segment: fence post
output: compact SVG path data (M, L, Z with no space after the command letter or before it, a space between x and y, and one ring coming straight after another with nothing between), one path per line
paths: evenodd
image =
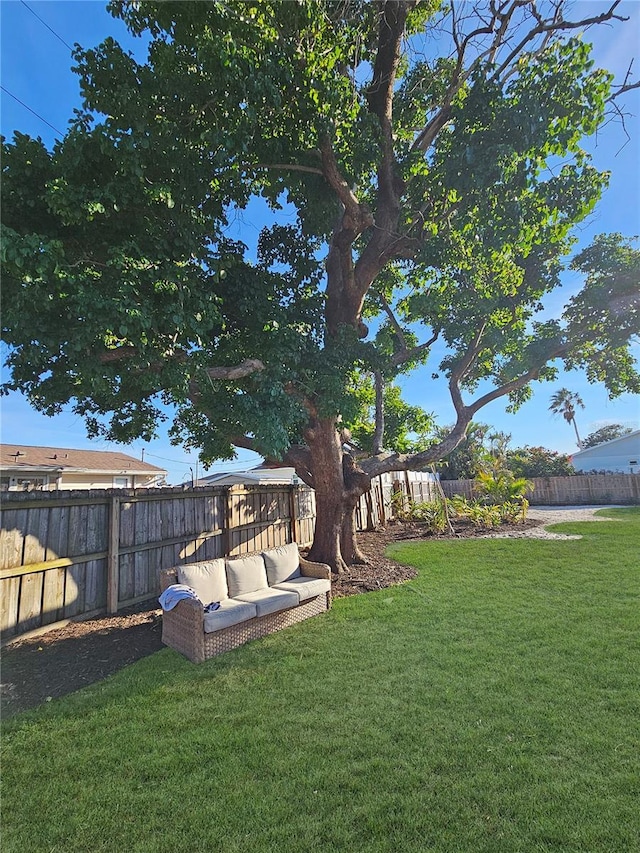
M232 492L233 486L227 486L224 493L224 499L222 525L222 544L223 556L231 556L231 534L232 512L232 503L233 497Z
M414 494L413 485L409 478L409 473L405 469L404 474L407 498L407 506L409 510L414 500Z
M111 503L109 525L109 533L107 567L107 609L109 613L116 613L118 609L119 587L119 543L120 521L120 498L113 496Z
M298 487L295 485L289 485L289 492L290 514L291 522L290 520L291 534L291 542L298 542L297 504L297 491Z
M372 531L375 530L375 527L373 511L373 501L371 489L372 487L370 486L369 490L364 493L365 504L366 508L366 525L365 529L368 531Z
M380 522L384 528L386 525L386 520L387 522L384 495L384 488L383 484L382 475L378 475L378 489L380 516Z

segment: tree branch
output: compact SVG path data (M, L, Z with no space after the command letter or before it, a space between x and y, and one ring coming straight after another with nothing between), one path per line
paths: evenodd
M342 204L345 212L341 229L353 232L351 242L363 231L373 223L373 216L367 206L360 203L344 177L341 173L329 138L325 136L322 140L320 146L322 158L322 173Z
M397 367L421 356L438 340L439 334L439 330L436 330L430 339L423 343L415 347L409 348L397 353L393 356L391 362L394 367Z
M256 372L259 372L265 369L264 363L257 359L246 359L238 365L227 367L216 367L206 368L204 372L211 380L226 380L231 381L243 378Z
M403 329L395 316L386 298L381 291L379 295L384 310L397 336L403 351L407 351L408 349Z
M480 344L486 327L486 323L481 326L472 342L468 347L464 355L457 365L451 372L449 383L449 387L450 393L454 406L459 418L467 409L462 399L460 388L460 384L470 368L481 349Z
M325 172L321 168L317 167L306 166L301 164L289 164L279 163L269 164L259 163L254 168L258 169L290 171L294 171L319 175L321 176L325 176Z
M135 357L139 354L139 350L132 345L124 345L107 351L97 356L101 364L106 364Z
M209 379L211 383L214 380L223 380L232 381L243 378L253 373L264 370L264 364L260 361L256 359L246 359L238 365L230 367L216 367L206 368L202 371ZM188 395L192 402L199 408L202 401L202 393L200 387L200 383L197 379L193 379L189 382L188 389Z
M416 0L388 0L380 4L380 21L372 81L367 93L369 109L379 120L381 132L381 154L377 175L378 184L374 234L363 251L356 265L355 272L356 287L361 295L365 293L378 273L388 261L396 257L406 256L406 252L416 251L408 243L405 237L397 233L401 197L405 190L405 183L399 173L394 146L393 123L393 105L394 89L405 30L407 14L416 4Z
M471 419L471 414L467 411L463 416L459 417L454 427L446 438L424 451L405 454L395 453L387 454L383 453L360 462L360 466L371 478L389 472L409 470L422 470L452 452L463 439Z
M311 453L309 449L306 445L291 445L284 455L283 461L295 468L296 473L303 481L307 485L311 488L314 488L314 477L311 468Z
M558 32L564 30L579 29L589 26L600 24L614 19L622 21L629 19L613 13L622 0L615 0L607 11L595 16L584 18L578 21L567 21L562 18L562 4L558 5L556 12L551 20L542 20L538 15L538 24L527 33L498 68L495 76L499 78L503 72L524 49L527 44L545 32Z
M255 452L258 452L256 448L255 439L248 436L242 435L237 435L232 437L230 441L233 446Z
M457 30L456 9L452 2L452 37L457 51L457 63L451 77L451 81L440 108L413 141L412 149L426 152L433 143L440 131L449 121L453 99L474 70L486 60L493 61L499 49L508 42L506 38L509 23L518 7L528 6L537 24L527 31L495 71L494 78L503 80L512 73L511 65L530 43L543 34L545 45L554 33L601 24L613 20L625 21L629 19L614 13L621 0L615 0L605 12L577 21L565 21L562 16L563 2L558 2L550 19L543 18L538 11L535 2L526 0L517 0L510 5L505 2L499 8L491 4L492 15L488 23L473 30L461 40ZM478 54L464 71L465 56L470 43L479 36L494 33L494 37L490 46ZM638 88L640 84L628 84L624 83L611 98L617 97L627 91Z
M375 429L372 444L372 450L374 455L380 455L383 451L384 421L384 404L383 399L384 383L381 371L374 371L375 398Z

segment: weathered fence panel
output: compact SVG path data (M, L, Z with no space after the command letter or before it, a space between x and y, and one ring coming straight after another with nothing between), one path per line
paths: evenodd
M157 596L159 570L177 564L264 549L294 541L306 546L312 541L315 522L315 501L313 492L306 487L282 486L260 487L209 487L184 492L172 489L124 490L70 492L4 493L2 503L0 538L0 628L4 639L71 618L85 618Z
M312 544L315 522L315 494L305 486L277 485L248 487L234 486L198 488L194 490L160 489L61 492L3 493L0 536L0 628L4 639L71 618L86 618L156 597L159 592L159 569L185 563L265 549L296 541L303 547ZM386 474L373 480L370 493L363 495L356 510L356 526L362 530L384 525L392 513L393 492L401 487L415 502L434 499L435 479L432 474Z
M635 505L640 504L640 474L600 474L598 475L580 475L561 477L532 478L533 489L525 495L532 506L553 505L557 506L611 504ZM447 496L460 495L471 499L474 495L474 480L458 480L456 481L442 481L441 485Z
M387 473L374 478L371 483L370 491L361 496L355 512L356 530L372 530L387 523L394 515L396 508L395 503L400 499L407 507L409 502L421 503L435 501L439 494L438 479L434 474L426 472L410 471Z

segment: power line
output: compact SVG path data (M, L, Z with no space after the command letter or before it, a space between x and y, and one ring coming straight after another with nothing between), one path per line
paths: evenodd
M149 456L153 458L158 459L187 467L191 464L189 461L170 459L150 453L145 450L145 457Z
M53 130L60 136L63 137L64 133L58 129L40 115L34 110L26 104L2 85L0 85L0 89L3 91L44 123Z
M25 1L26 0L21 0L22 5L26 7L63 45L72 53L73 49L64 39L31 8Z
M224 466L225 469L240 466L242 470L246 470L246 466L253 464L249 462L233 461L227 463L223 460L213 463L211 467L216 466ZM189 466L196 463L192 461L181 461L160 456L150 453L145 450L145 457L150 457L164 461L173 462L171 463L182 465L185 467L191 467ZM213 473L219 473L214 471ZM197 464L202 464L198 462Z

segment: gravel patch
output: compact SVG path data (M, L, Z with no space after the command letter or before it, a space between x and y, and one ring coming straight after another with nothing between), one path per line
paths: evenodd
M583 538L579 535L571 535L552 532L546 529L546 525L578 521L602 521L607 519L595 514L597 510L614 508L614 506L606 505L598 505L596 506L543 506L529 507L527 514L528 520L539 522L536 526L520 531L522 532L512 530L508 532L487 534L487 538L526 538L566 540Z

